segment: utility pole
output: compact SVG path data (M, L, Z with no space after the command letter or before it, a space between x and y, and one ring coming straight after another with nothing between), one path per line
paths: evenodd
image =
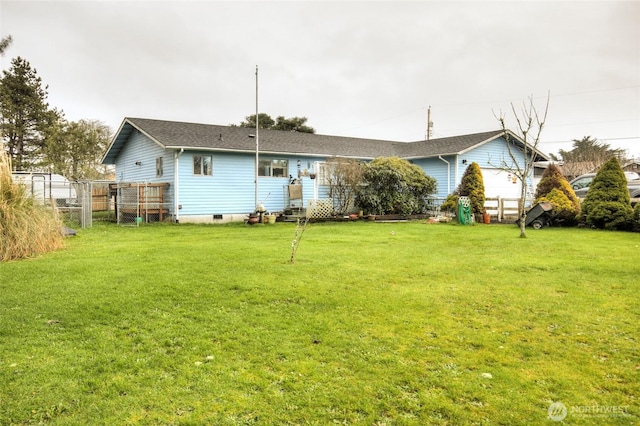
M426 140L429 142L433 127L433 123L431 120L431 106L428 107L427 119L427 123Z

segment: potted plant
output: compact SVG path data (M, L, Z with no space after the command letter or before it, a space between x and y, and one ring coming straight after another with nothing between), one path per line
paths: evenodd
M491 217L489 213L488 213L486 209L484 209L483 212L482 217L483 215L483 223L486 224L490 224L491 222Z

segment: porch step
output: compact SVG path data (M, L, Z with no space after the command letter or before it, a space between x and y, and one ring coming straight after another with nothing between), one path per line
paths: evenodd
M291 210L286 210L282 216L280 216L280 220L286 222L297 222L299 218L304 218L306 215L306 209L289 209Z

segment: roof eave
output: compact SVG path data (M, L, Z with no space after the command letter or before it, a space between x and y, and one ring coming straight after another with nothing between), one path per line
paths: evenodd
M128 120L125 118L120 125L118 129L114 134L113 138L112 139L101 160L101 164L115 164L114 159L109 162L106 162L108 157L110 157L110 155L114 145L116 142L124 127Z
M496 134L484 140L464 149L452 155L463 155L485 144L494 140L499 137L504 136L505 132L503 131L497 131Z
M120 138L126 125L127 125L143 134L162 148L167 148L167 146L163 144L155 138L135 124L129 118L125 118L121 124L118 130L115 134L101 161L101 164L111 165L116 164L116 160L121 151L132 132L128 132L124 138ZM121 141L115 154L111 153L119 140Z
M258 153L268 155L279 155L304 156L318 158L326 158L333 157L350 158L370 160L377 158L371 156L347 155L328 154L293 151L283 151L259 150ZM239 149L227 148L205 147L183 146L177 146L172 145L164 147L167 149L182 151L227 152L249 154L255 154L255 149Z
M460 155L460 153L458 152L452 152L448 153L439 153L426 155L404 156L401 158L408 160L414 160L423 159L443 157Z

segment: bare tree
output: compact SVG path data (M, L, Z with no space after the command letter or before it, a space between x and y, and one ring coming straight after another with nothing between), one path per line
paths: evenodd
M508 158L502 158L499 168L514 175L521 182L521 193L519 207L519 225L521 238L526 238L526 207L525 203L527 192L527 180L533 176L534 163L539 154L538 147L541 135L547 116L550 95L548 94L544 110L541 115L534 104L533 95L529 97L528 101L524 102L521 110L517 111L515 105L511 104L512 113L517 125L516 130L516 137L507 127L505 113L494 114L500 123L507 143ZM519 153L522 153L522 159L519 158Z
M327 160L326 165L329 172L326 176L329 192L329 197L334 201L334 210L339 215L345 215L349 210L354 208L355 195L357 187L362 183L363 175L363 168L359 161L352 159L334 157Z

